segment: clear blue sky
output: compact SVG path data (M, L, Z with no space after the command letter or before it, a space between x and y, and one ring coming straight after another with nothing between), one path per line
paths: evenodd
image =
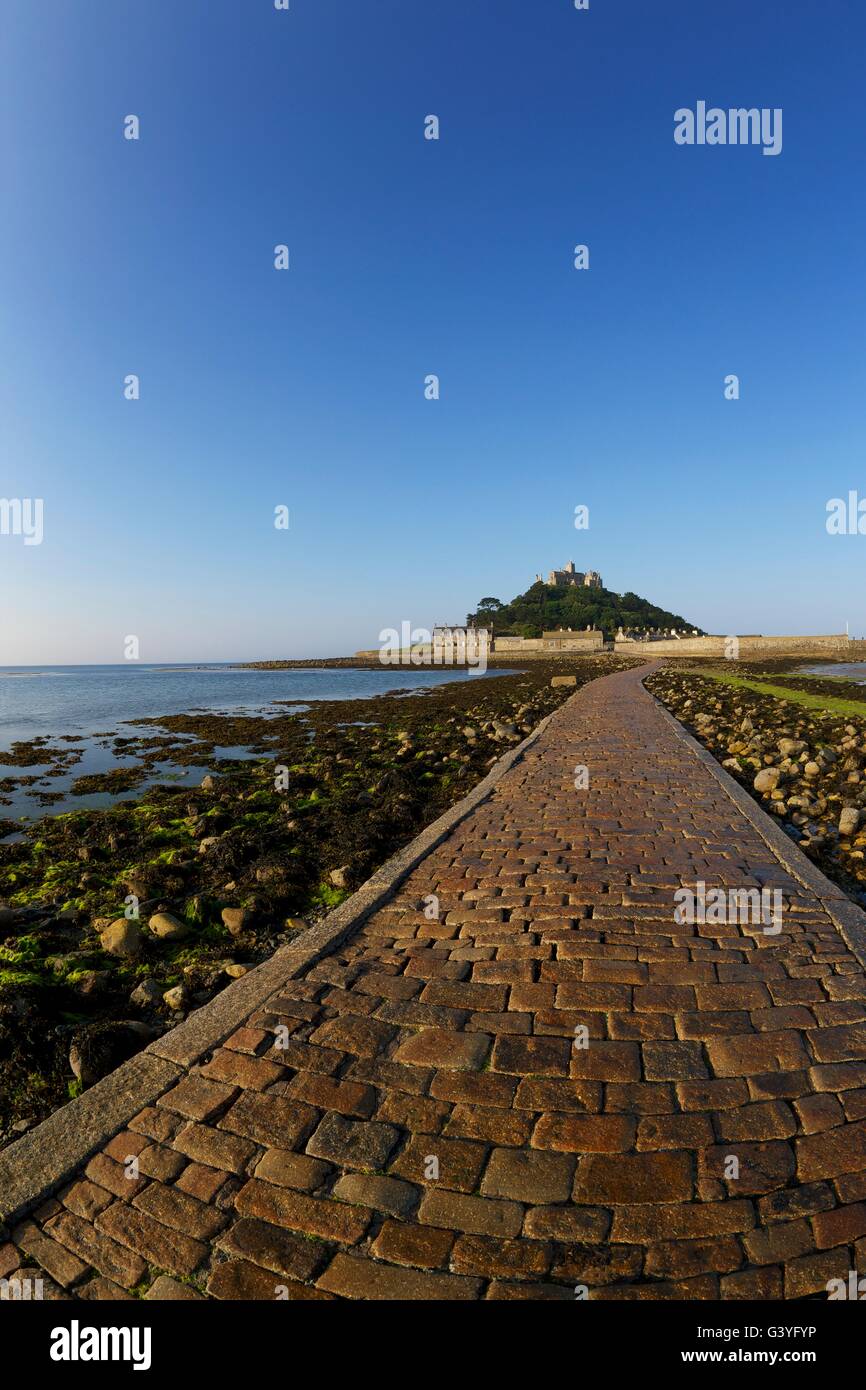
M863 65L866 9L861 0L730 0L725 5L664 0L592 0L588 13L560 0L293 0L287 14L267 0L3 0L0 132L5 206L0 231L0 496L45 498L43 545L0 535L1 663L121 661L124 636L139 636L143 661L326 655L375 644L381 627L461 620L484 594L507 599L568 558L716 632L866 631L865 538L826 535L826 500L865 487ZM697 103L783 108L784 151L773 159L750 147L677 147L674 110ZM572 269L574 244L590 245L590 271ZM275 244L290 245L291 270L273 270ZM126 374L141 376L141 400L123 400ZM127 114L141 117L141 140L122 139ZM441 400L424 400L426 374L441 376ZM427 114L441 118L439 143L422 138ZM741 379L740 401L723 399L727 373ZM590 531L573 528L577 504L590 506ZM292 512L288 533L272 526L277 504Z

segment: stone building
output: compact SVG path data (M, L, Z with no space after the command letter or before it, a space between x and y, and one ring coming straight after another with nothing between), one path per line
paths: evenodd
M601 575L594 571L580 572L576 570L573 561L569 561L562 570L552 570L546 582L551 587L584 587L598 589L603 587ZM540 574L536 574L535 582L544 582Z
M486 658L493 648L493 629L446 625L438 625L433 627L432 638L433 664L461 664L465 661L475 662L479 657Z

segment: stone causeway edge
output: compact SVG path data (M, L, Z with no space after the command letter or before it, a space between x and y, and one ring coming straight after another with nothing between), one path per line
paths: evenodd
M454 829L482 803L570 701L548 714L526 738L505 753L478 784L386 862L355 892L297 942L280 947L273 956L224 989L211 1001L84 1092L51 1114L21 1138L0 1151L0 1235L46 1198L126 1125L128 1120L171 1088L192 1063L225 1040L243 1021L286 983L341 944L391 897L396 888Z

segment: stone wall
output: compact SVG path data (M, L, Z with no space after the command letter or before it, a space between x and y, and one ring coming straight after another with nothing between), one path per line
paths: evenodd
M777 636L749 635L737 637L736 654L742 659L752 655L833 655L848 656L851 645L845 634L809 636ZM720 636L700 637L643 642L626 639L616 639L615 652L625 655L639 655L650 659L663 656L732 658L734 654L731 649L732 637Z
M756 656L800 655L804 657L834 657L851 660L866 660L866 640L849 640L844 634L809 636L771 636L753 635L739 636L737 654L741 660ZM615 640L613 647L617 654L650 660L665 657L701 657L731 659L730 638L719 635L647 642L624 639ZM490 656L498 657L552 658L589 654L602 649L611 650L610 642L604 642L602 633L583 636L576 633L574 645L568 649L545 647L542 638L496 637ZM416 665L436 664L431 659L433 653L429 644L419 644L414 648ZM359 659L380 659L380 649L355 652ZM408 651L406 664L410 664Z
M600 631L572 632L543 632L542 643L543 648L547 653L568 652L582 652L602 650L605 644L604 634Z
M739 638L740 653L759 651L823 653L847 655L849 640L845 634L813 635L814 636L745 636Z
M499 652L512 652L524 654L530 652L542 650L542 639L532 639L521 637L503 637L497 636L494 640L494 651Z

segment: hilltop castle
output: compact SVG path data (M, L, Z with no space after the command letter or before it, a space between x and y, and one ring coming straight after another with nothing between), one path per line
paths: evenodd
M582 572L576 571L573 561L569 561L563 570L552 570L546 582L550 587L559 587L572 586L599 589L603 587L601 575L597 572L593 571ZM540 574L536 574L535 583L544 582Z

